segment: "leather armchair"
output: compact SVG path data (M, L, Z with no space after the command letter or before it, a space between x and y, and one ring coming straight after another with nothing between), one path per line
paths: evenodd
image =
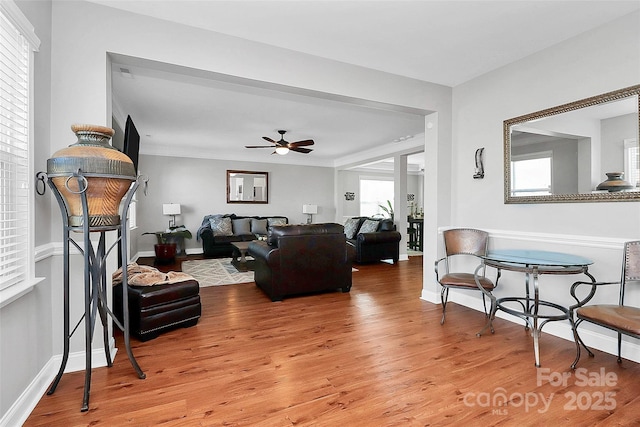
M343 292L349 292L352 285L352 262L356 252L351 245L347 245L343 225L330 223L328 224L318 224L274 226L270 229L268 241L251 241L247 253L255 259L255 283L274 301L280 301L286 296L339 289Z

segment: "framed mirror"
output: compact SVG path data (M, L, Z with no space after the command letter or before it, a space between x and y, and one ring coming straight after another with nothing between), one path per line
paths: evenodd
M640 130L640 85L630 87L510 119L504 121L504 203L537 203L611 201L640 201L640 156L639 152Z
M268 204L268 172L245 171L237 170L227 170L227 174L226 178L227 184L227 203L252 203L256 204L260 203L264 204Z

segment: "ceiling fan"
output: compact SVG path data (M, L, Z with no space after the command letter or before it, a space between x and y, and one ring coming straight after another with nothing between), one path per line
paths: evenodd
M314 150L302 147L314 145L314 141L309 139L295 142L289 142L284 140L284 135L286 132L286 130L278 130L278 132L281 136L280 140L276 141L263 135L263 139L273 144L269 146L245 146L245 148L275 148L275 150L272 154L276 154L284 155L291 151L307 154Z

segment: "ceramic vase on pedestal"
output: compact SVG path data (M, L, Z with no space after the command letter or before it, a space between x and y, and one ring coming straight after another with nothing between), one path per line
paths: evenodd
M136 178L136 174L132 160L127 156L111 146L108 142L114 133L113 129L97 125L75 124L70 127L78 138L77 142L54 153L47 163L47 173L64 199L69 216L69 225L75 227L83 226L82 205L80 195L82 190L86 191L90 227L107 227L120 225L119 208L120 202ZM80 172L86 180L86 184L79 185L77 177L72 176Z

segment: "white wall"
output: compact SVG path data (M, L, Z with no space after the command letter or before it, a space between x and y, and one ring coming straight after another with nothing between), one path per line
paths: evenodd
M336 220L342 224L346 218L360 215L360 179L370 177L393 180L393 172L380 172L357 170L341 170L337 172L337 199L338 207L337 211L341 213L341 217ZM418 205L418 208L423 207L422 200L423 183L424 179L422 175L416 175L412 174L407 176L407 193L414 194L415 198L414 202ZM355 199L351 201L346 200L344 196L346 192L351 192L355 193Z
M179 225L184 225L193 233L193 239L185 240L185 247L188 253L202 253L202 243L196 240L196 232L200 226L205 215L234 213L238 215L258 216L279 215L288 217L290 223L306 223L307 215L302 213L302 204L318 204L318 214L313 216L314 223L333 222L335 217L334 194L334 168L286 165L264 163L140 155L140 172L149 178L147 197L140 193L138 197L138 218L140 226L135 234L164 230L168 225L168 217L162 215L162 203L180 203L182 213L176 220ZM226 200L226 169L269 172L269 204L228 204ZM146 235L138 238L138 250L140 255L152 255L155 237Z
M454 88L454 124L452 177L453 185L453 223L489 228L565 234L636 238L640 237L640 202L606 203L507 205L503 203L503 151L502 124L506 119L637 84L640 80L640 31L637 13L560 44ZM485 179L472 180L473 154L478 147L485 147ZM610 218L619 216L629 221L611 221ZM472 208L481 206L485 209Z
M456 87L453 93L453 157L451 174L452 188L452 226L475 227L492 231L492 247L515 247L565 251L588 257L596 261L590 270L600 280L618 280L624 240L640 239L640 202L595 203L503 204L503 120L640 83L640 14L635 13ZM542 295L569 304L569 286L575 278L556 278L542 277L541 282ZM474 152L478 147L485 147L485 179L473 180ZM522 276L505 280L504 287L496 292L499 296L523 292ZM430 281L425 281L423 296L436 302L439 298L433 275ZM453 300L480 307L480 297L468 297L453 294ZM640 296L634 294L629 301L640 303ZM609 296L616 300L615 288Z
M606 172L615 172L624 171L624 139L638 139L637 130L637 124L638 122L637 115L630 114L630 115L616 117L602 121L601 132L602 130L602 139L607 148L602 154L602 172L600 176L603 182L606 178Z
M29 293L0 309L0 425L7 414L20 416L25 407L15 404L23 392L30 389L40 394L46 385L33 380L52 357L53 349L54 331L52 324L52 313L55 304L62 305L62 299L53 299L51 270L52 264L50 240L51 226L51 199L38 196L35 200L35 231L36 257L35 276L45 278ZM51 54L51 2L23 1L18 0L16 4L35 28L36 33L41 42L39 50L34 57L34 140L36 141L33 154L35 171L46 170L43 166L50 154L50 122L51 100L50 92L51 70L50 66Z
M608 203L509 205L503 204L502 121L509 118L636 84L640 79L640 31L637 13L565 42L532 56L454 88L453 187L454 223L485 227L527 231L542 231L554 233L635 238L640 237L640 203ZM485 147L485 179L472 180L473 154L477 147ZM611 217L628 218L628 221L610 221ZM485 206L485 209L468 209L473 206Z

